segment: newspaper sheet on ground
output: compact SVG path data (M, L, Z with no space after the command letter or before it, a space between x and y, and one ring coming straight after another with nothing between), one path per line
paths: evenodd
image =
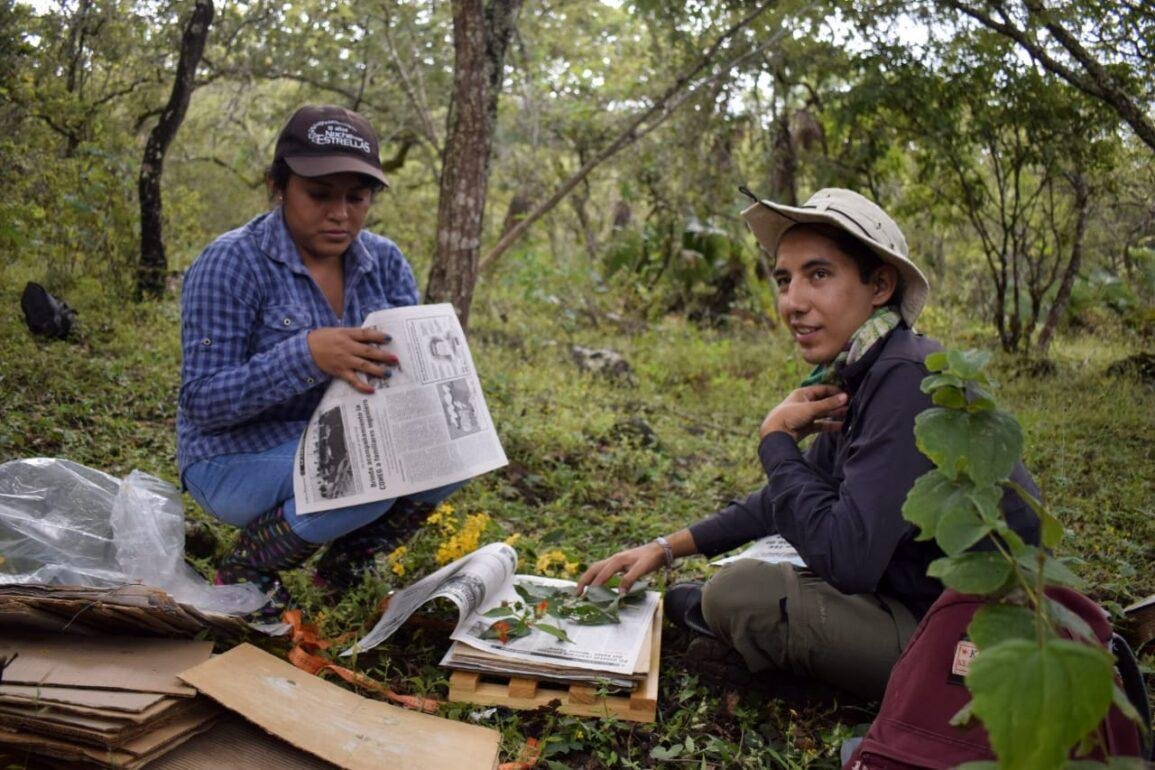
M305 514L407 495L461 481L505 465L507 460L492 423L461 325L450 303L391 308L369 314L362 326L386 331L393 339L384 347L399 360L389 379L366 377L376 392L363 395L342 380L333 380L310 420L298 446L293 485L298 513Z
M734 555L711 561L711 565L720 566L742 559L755 559L770 563L787 562L799 567L806 567L805 562L792 545L779 535L770 535L755 541L744 550Z
M420 606L435 598L447 598L458 607L460 618L451 638L462 643L522 664L536 663L629 676L634 674L659 600L658 592L646 591L643 600L620 608L621 623L601 625L581 625L565 620L549 619L565 630L573 641L566 643L538 630L502 645L479 637L494 621L483 614L503 601L512 602L521 600L514 588L515 581L529 581L549 585L575 586L574 582L514 574L517 562L516 551L505 543L494 543L485 546L435 572L393 595L383 616L369 633L342 654L347 655L368 650L383 642Z

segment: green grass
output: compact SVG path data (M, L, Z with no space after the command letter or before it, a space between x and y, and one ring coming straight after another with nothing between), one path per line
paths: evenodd
M512 272L481 285L474 307L470 345L511 465L472 482L452 499L459 516L484 512L491 516L487 539L517 537L522 571L534 572L538 558L556 549L580 565L687 524L761 483L756 450L759 421L807 371L783 333L750 322L702 329L675 317L643 318L621 312L625 304L612 292L587 291L584 280ZM1151 564L1155 555L1155 416L1150 385L1103 375L1108 363L1140 350L1142 342L1116 336L1061 338L1055 345L1051 372L1008 358L996 358L1000 400L1020 419L1026 432L1026 460L1070 535L1061 545L1061 555L1075 557L1094 597L1115 607L1155 591ZM16 311L21 283L10 270L1 286L0 344L0 461L35 456L63 457L122 477L136 468L175 482L174 420L179 370L178 310L175 300L140 306L108 304L93 286L77 285L67 297L80 311L80 332L69 343L32 340ZM573 718L546 711L523 713L500 710L481 722L503 731L503 761L514 759L528 736L542 740L550 767L651 767L662 763L700 767L837 767L837 744L871 716L868 710L793 707L752 694L733 694L703 681L686 655L686 639L667 628L658 723L642 725ZM435 666L446 646L445 610L438 608L356 663L399 691L444 696L446 673ZM359 633L372 623L379 597L431 569L440 533L427 527L416 535L403 562L407 575L363 586L334 604L310 586L304 569L288 577L311 619L330 637ZM580 372L569 351L572 345L618 350L632 365L630 378L613 380ZM975 345L974 326L935 316L934 328L948 345ZM703 558L681 562L670 578L702 577L711 571ZM232 535L230 528L209 523L222 553ZM444 715L464 719L477 709L449 704ZM203 521L203 514L187 501L188 516ZM212 559L195 561L207 573Z

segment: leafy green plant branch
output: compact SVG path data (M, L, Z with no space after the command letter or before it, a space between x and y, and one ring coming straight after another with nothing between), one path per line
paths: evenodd
M605 586L588 586L582 595L575 594L572 587L545 585L531 582L515 583L514 588L521 601L505 602L483 614L497 619L480 637L488 639L498 639L503 645L510 640L526 636L534 629L544 632L564 642L572 642L563 627L542 621L548 617L567 620L582 625L599 625L620 622L620 610L623 605L641 600L648 586L648 581L637 581L628 593L622 594Z
M959 592L989 597L988 604L976 613L967 631L979 651L965 680L973 699L953 721L962 724L974 716L982 721L999 762L967 765L1020 770L1067 767L1071 749L1084 756L1099 740L1096 729L1113 703L1136 722L1140 717L1113 678L1114 658L1097 640L1088 624L1045 592L1050 585L1081 588L1081 582L1065 563L1049 554L1063 536L1063 527L1039 500L1009 478L1024 447L1022 429L1015 417L999 409L991 392L994 385L984 370L991 356L981 351L945 351L927 356L928 374L921 386L936 405L916 417L915 435L918 447L937 466L918 479L903 505L903 516L919 527L919 540L935 540L945 555L931 563L927 573ZM1041 526L1040 545L1028 544L1009 526L999 505L1006 488L1014 490L1035 511Z

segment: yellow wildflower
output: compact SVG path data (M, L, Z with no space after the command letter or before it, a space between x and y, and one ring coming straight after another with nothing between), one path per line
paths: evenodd
M459 533L451 534L448 539L439 544L435 557L438 564L443 565L459 558L477 549L480 543L481 537L491 521L491 517L486 513L482 513L467 515Z
M537 558L536 566L538 574L550 576L560 576L564 574L574 574L578 566L576 562L570 562L566 554L558 548L543 553ZM569 570L572 564L572 571Z
M403 559L408 550L407 546L401 544L388 555L388 564L393 574L399 577L404 575L406 570Z
M507 537L504 542L508 545L513 546L519 541L521 537L521 533L514 533Z

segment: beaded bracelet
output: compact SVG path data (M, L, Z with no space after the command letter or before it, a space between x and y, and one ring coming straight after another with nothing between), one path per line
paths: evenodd
M654 540L663 550L666 568L669 569L673 567L675 558L672 547L668 540L663 536L659 536Z

